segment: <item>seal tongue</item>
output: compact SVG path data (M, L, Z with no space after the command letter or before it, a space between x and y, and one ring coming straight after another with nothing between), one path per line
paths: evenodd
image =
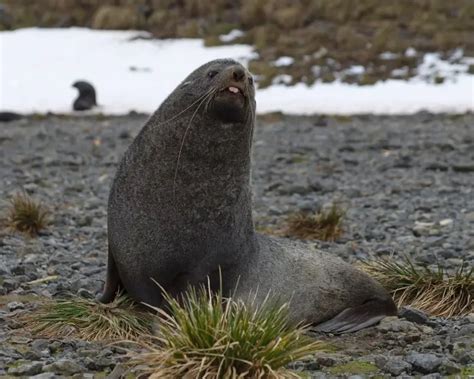
M237 87L231 86L227 89L231 92L234 93L239 93L239 89Z

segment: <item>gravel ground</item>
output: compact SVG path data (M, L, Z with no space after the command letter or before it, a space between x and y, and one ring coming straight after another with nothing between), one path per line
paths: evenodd
M335 243L319 242L314 244L349 261L374 256L408 256L421 263L429 265L439 264L453 271L464 259L472 266L474 258L474 118L472 114L453 116L421 113L413 116L385 117L366 116L348 117L300 117L275 114L262 117L256 130L253 173L255 216L259 228L276 228L283 224L287 214L299 211L318 210L338 201L347 210L342 238ZM51 228L37 238L31 239L4 230L0 232L0 376L101 378L112 372L112 377L118 377L123 357L117 348L80 341L35 339L15 328L15 314L31 310L34 295L53 297L70 292L92 297L102 288L106 261L106 200L117 162L146 119L139 114L123 117L34 117L0 125L1 190L1 213L5 214L10 196L21 188L44 202L53 212ZM336 352L324 353L303 362L294 362L293 369L310 371L312 377L422 376L432 378L452 375L462 377L474 374L474 315L449 320L430 317L416 310L406 309L401 312L401 318L387 318L378 326L346 336L319 336L338 348ZM57 274L57 279L39 285L27 282Z

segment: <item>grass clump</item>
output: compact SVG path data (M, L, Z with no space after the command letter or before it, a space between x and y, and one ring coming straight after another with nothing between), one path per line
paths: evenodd
M151 314L139 310L130 298L120 295L111 304L101 304L94 300L77 297L56 301L49 301L40 305L38 309L32 313L25 316L22 320L27 328L34 334L49 338L69 336L90 341L133 340L140 336L150 333L152 320Z
M298 213L290 216L287 221L287 226L285 232L286 235L304 239L314 239L326 241L335 241L342 233L342 221L345 214L345 211L336 204L333 204L330 209L313 214L307 213Z
M323 344L304 335L306 327L290 325L288 319L288 305L280 305L267 299L261 305L247 304L240 300L233 300L222 296L221 292L213 293L206 287L190 288L178 301L168 296L169 313L159 309L160 329L154 341L145 343L146 352L140 354L131 361L135 364L144 367L143 373L153 378L276 378L299 378L297 373L284 369L285 365L321 349Z
M362 268L383 285L393 296L398 306L407 305L420 309L432 315L446 317L465 315L474 311L474 268L470 268L463 263L453 275L449 275L440 265L436 270L417 266L407 258L401 263L385 259L362 263Z
M10 207L7 218L7 225L12 229L26 234L32 237L37 236L39 232L47 227L49 212L41 203L35 200L25 193L17 193L10 201Z

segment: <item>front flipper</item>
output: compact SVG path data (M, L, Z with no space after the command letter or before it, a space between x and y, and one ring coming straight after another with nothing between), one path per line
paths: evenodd
M347 308L331 319L322 323L317 325L314 330L322 332L338 334L354 332L367 327L374 325L386 316L393 316L397 314L397 309L392 299L388 298L389 299L373 299L367 301L361 305L355 307Z
M120 287L121 282L115 262L109 248L108 259L106 277L106 282L102 294L97 297L97 300L102 303L109 303L113 301Z

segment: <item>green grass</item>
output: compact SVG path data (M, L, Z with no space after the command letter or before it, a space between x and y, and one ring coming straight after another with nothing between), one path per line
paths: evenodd
M385 259L381 259L369 262L363 262L361 267L384 286L393 296L398 306L407 305L420 309L432 315L449 317L469 314L474 311L474 268L470 268L465 264L461 265L454 274L450 275L440 266L435 270L417 266L407 258L400 262Z
M39 232L47 227L49 221L48 218L50 213L41 203L35 200L25 193L16 193L10 201L10 206L7 217L7 225L12 229L26 234L32 237L36 236Z
M169 313L158 309L160 320L160 330L154 341L142 343L146 351L132 359L135 365L146 367L143 373L153 378L297 378L298 374L283 368L289 363L322 349L323 344L305 335L306 327L290 325L288 321L288 304L280 305L267 299L262 305L247 304L240 300L235 301L223 297L221 293L213 294L206 286L196 289L192 288L178 300L166 296L169 303Z
M360 361L352 361L347 363L335 366L328 369L328 372L334 375L341 375L345 373L356 374L372 374L380 370L375 365L368 362Z
M333 204L330 209L313 214L305 213L300 213L294 214L288 217L287 224L285 231L285 235L304 239L314 239L328 241L335 241L342 233L342 223L345 213L337 204Z
M136 306L131 299L125 296L118 296L111 304L101 304L96 301L79 297L56 301L48 301L42 304L34 311L23 318L24 326L35 335L50 338L64 337L68 336L91 341L134 340L140 336L151 333L152 314L138 310Z

